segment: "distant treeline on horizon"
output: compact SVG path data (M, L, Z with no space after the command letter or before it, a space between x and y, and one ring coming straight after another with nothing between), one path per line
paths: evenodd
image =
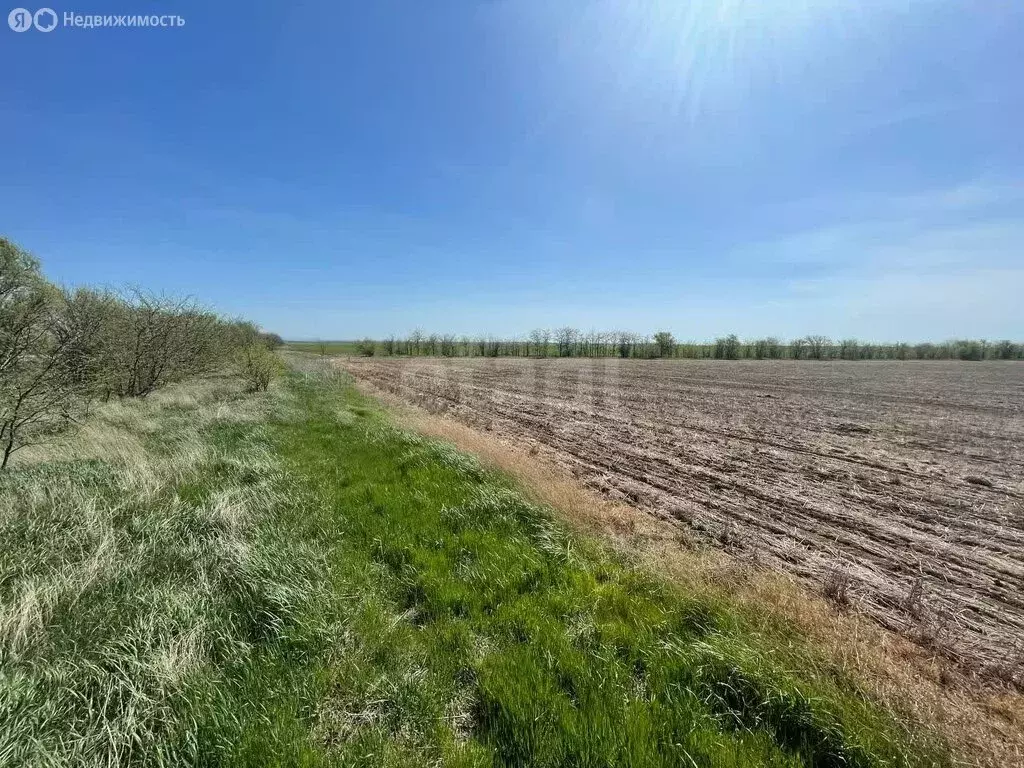
M554 330L538 329L519 339L428 334L417 330L402 338L391 336L382 340L289 342L289 347L321 353L369 356L516 357L578 357L638 359L672 358L701 359L890 360L1024 360L1024 343L1007 340L958 339L937 343L867 343L852 338L836 340L820 335L810 335L788 341L773 337L743 340L733 334L707 342L678 342L668 330L646 335L624 332L585 332L565 326Z

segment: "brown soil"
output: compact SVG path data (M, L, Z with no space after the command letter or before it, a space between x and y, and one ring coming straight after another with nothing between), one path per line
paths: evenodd
M471 359L351 359L341 362L357 378L411 402L531 447L611 498L626 501L727 550L796 577L838 603L855 605L881 622L988 678L1024 685L1024 365L1016 363L894 362L772 362Z

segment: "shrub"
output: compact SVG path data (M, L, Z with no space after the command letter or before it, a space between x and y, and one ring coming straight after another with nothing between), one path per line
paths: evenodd
M6 467L13 453L58 432L76 420L93 398L144 397L162 386L220 370L242 349L247 379L254 390L266 389L276 364L269 349L282 343L278 335L262 333L251 323L224 319L189 300L131 290L122 293L84 288L69 292L52 285L41 273L39 261L8 240L0 236L0 470Z
M254 343L244 347L237 352L235 361L238 373L246 382L248 392L261 392L267 390L278 368L278 362L276 357L264 344Z
M803 339L808 358L817 360L828 359L831 357L832 340L829 337L821 335L808 335Z
M79 341L79 357L88 363L87 373L100 396L145 397L160 387L220 369L236 350L260 340L259 330L251 323L227 321L187 300L133 290L118 294L85 290L77 292L69 301L68 323L75 328L69 332Z
M667 331L660 331L654 334L654 341L656 349L656 356L664 358L671 357L675 354L676 342L672 334Z
M275 333L267 332L261 332L259 336L269 349L274 350L278 349L284 345L284 341L281 336Z
M715 340L714 355L715 359L727 359L734 360L739 358L740 354L740 343L738 338L735 334L731 334L725 337L720 337Z

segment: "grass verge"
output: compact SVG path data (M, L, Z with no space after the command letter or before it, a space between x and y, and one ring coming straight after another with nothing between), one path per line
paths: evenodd
M0 479L5 546L0 564L0 764L145 765L464 765L929 766L949 763L943 744L879 707L836 668L821 662L789 626L752 625L729 600L693 596L626 563L594 542L570 533L510 481L449 446L399 429L369 400L337 378L296 374L267 396L246 397L231 381L102 410L88 446L38 458Z

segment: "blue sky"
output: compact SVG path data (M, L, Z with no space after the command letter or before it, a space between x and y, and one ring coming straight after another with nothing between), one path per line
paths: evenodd
M132 284L190 294L226 313L244 315L289 338L382 336L411 330L512 335L542 326L673 331L681 338L821 333L875 340L975 336L1024 338L1024 5L1016 0L738 0L575 2L506 1L215 3L184 0L93 2L53 9L84 14L175 13L187 20L181 29L73 29L18 34L0 26L0 141L0 230L39 256L51 278L69 284Z

